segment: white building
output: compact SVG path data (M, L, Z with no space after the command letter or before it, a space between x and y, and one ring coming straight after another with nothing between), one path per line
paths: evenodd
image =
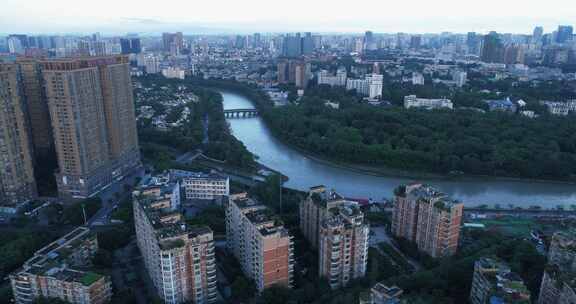
M370 99L376 99L381 97L382 96L383 84L383 75L375 74L370 75L366 76L366 80L368 81L369 91L368 95Z
M162 69L162 75L167 78L185 79L185 71L179 68L175 67L168 67L170 68Z
M347 80L346 89L349 90L356 90L357 94L362 95L369 95L369 84L367 80L363 79L349 79Z
M228 196L230 191L229 178L213 173L192 172L180 170L170 170L170 180L179 180L186 200L210 200L219 199L225 196Z
M415 108L424 108L428 110L446 108L453 109L453 104L450 100L445 98L439 99L431 99L417 98L416 95L404 96L404 106L406 109Z
M456 71L452 73L453 80L456 86L458 87L462 87L466 84L467 80L467 72L460 71Z
M423 75L421 73L413 72L412 75L412 84L415 85L424 85L425 83L425 79Z
M153 56L145 56L143 60L144 68L145 66L146 73L151 74L155 74L160 72L160 63L157 57Z
M540 103L546 106L549 112L550 113L554 115L560 115L565 116L572 112L572 113L576 112L576 100L569 100L565 102L553 101L541 101Z
M342 87L346 86L347 77L347 73L346 70L341 68L337 72L335 76L330 74L327 70L323 70L318 73L318 84L324 84L332 86L342 86Z

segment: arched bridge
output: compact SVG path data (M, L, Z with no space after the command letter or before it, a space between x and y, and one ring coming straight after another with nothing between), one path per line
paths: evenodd
M226 118L234 118L247 117L251 117L258 116L258 110L256 109L228 109L223 111Z

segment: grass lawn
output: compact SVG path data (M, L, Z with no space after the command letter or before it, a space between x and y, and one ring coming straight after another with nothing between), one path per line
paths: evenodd
M507 235L519 237L525 237L529 234L531 230L536 229L542 229L542 224L532 219L522 219L506 217L507 218L493 219L479 220L474 222L485 224L487 229L493 229L497 230L502 233Z

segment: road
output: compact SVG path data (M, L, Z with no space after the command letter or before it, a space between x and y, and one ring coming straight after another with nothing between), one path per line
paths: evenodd
M380 253L384 254L379 247L378 244L383 243L387 243L403 257L407 261L413 266L415 271L419 271L422 267L418 262L407 256L402 253L398 248L395 242L387 233L386 228L382 226L383 227L371 227L370 229L371 233L369 241L369 246L377 249Z
M142 178L145 170L141 167L131 174L119 181L116 181L98 194L102 201L102 206L98 212L87 221L87 226L91 227L95 225L99 225L108 224L110 221L110 216L116 205L123 199L131 195L131 191L125 192L124 186L125 184L133 186L137 178ZM115 193L120 193L119 199L116 199Z

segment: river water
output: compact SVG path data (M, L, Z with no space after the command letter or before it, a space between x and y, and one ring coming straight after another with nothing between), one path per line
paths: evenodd
M377 200L393 197L393 189L399 185L414 181L410 178L387 176L376 176L330 165L310 158L298 151L284 144L272 136L261 118L233 118L228 120L234 136L243 142L249 151L257 155L259 162L288 176L287 187L306 191L309 187L322 184L334 189L346 197L357 198L371 198ZM498 203L501 207L508 207L511 203L515 206L527 207L537 205L547 208L553 208L559 205L569 206L576 205L576 185L556 183L547 183L520 181L509 181L484 178L461 180L426 179L417 181L432 185L455 198L460 199L467 206L477 206L483 204L493 206ZM224 109L254 108L251 101L240 95L223 91Z

